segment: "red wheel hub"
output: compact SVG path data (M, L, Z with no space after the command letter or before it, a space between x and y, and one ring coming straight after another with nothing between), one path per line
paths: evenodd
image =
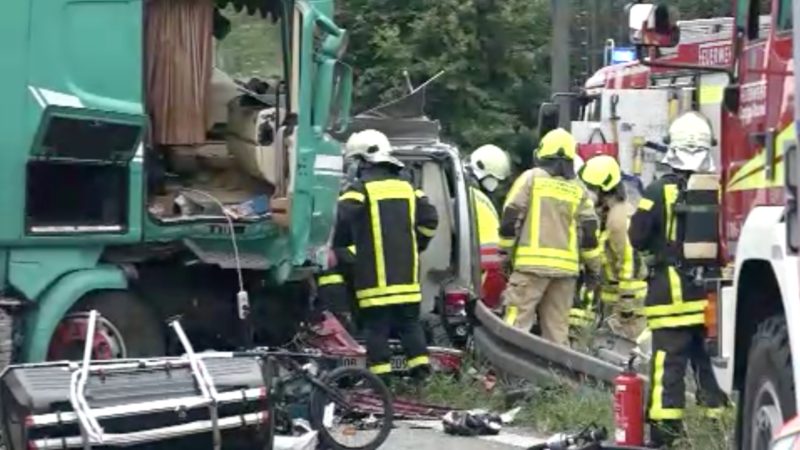
M51 340L48 353L48 360L74 360L82 358L88 327L88 318L82 315L72 317L68 317L62 320L58 325ZM119 354L119 346L109 330L99 319L95 329L92 348L92 360L104 360L124 356Z

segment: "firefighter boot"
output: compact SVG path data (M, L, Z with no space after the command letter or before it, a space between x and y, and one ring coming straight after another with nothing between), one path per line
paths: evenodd
M410 376L414 383L419 385L423 385L432 374L432 367L428 364L424 364L419 366L411 368L409 372Z
M623 311L612 315L605 321L612 334L623 338L635 343L639 337L646 327L646 319L643 317L630 312Z
M673 449L675 444L684 437L684 430L682 421L678 420L666 420L662 421L650 421L650 439L647 445L648 448L664 449Z

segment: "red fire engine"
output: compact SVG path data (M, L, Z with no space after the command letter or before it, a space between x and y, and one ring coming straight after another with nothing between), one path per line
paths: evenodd
M639 62L605 69L591 79L586 93L600 95L609 89L671 89L688 95L672 108L699 110L711 120L719 141L716 159L721 190L718 220L718 273L707 280L715 289L710 289L707 322L709 345L718 379L724 391L739 392L737 438L740 449L765 449L780 425L795 415L800 399L800 344L800 222L798 218L800 173L797 162L795 117L795 90L792 18L800 18L800 3L789 0L739 0L734 2L735 17L707 21L724 38L691 42L685 35L669 54L666 47L675 46L678 26L656 22L656 18L671 17L673 11L662 5L637 4L629 10L631 35L642 57Z

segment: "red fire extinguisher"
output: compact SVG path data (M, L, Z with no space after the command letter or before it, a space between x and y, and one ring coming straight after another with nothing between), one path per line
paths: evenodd
M615 378L614 385L615 441L617 445L638 446L644 445L644 423L643 400L643 380L639 377L634 368L635 354L629 360L623 372Z

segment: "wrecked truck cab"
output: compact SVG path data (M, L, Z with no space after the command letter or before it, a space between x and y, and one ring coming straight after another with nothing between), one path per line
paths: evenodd
M7 211L0 223L0 308L13 317L13 346L4 337L0 352L13 351L18 362L71 357L88 308L100 310L104 351L95 357L131 357L163 354L167 349L162 318L175 313L185 314L187 329L205 345L239 345L242 316L286 317L286 310L303 304L285 281L304 278L319 265L332 228L342 166L341 145L328 136L349 114L350 70L338 60L346 47L345 32L332 22L333 2L230 0L183 2L130 0L101 2L14 0L8 3L0 20L0 34L9 45L2 85L0 174L5 182L0 198ZM214 82L213 39L230 8L277 21L277 32L263 42L281 55L279 81L263 88L237 82L235 99L215 95L217 87L229 93L231 84ZM254 320L262 338L287 321ZM207 104L218 98L225 122L221 128Z

